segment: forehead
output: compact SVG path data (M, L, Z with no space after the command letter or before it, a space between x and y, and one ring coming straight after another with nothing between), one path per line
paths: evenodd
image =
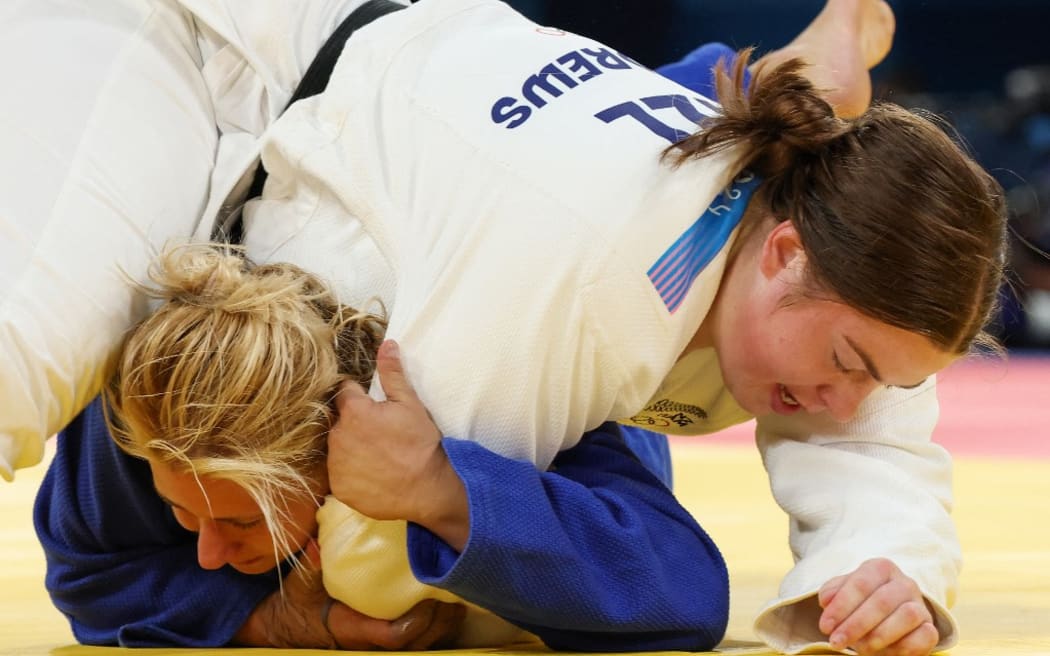
M229 480L203 476L197 477L191 471L150 460L150 464L156 489L166 500L197 516L216 518L243 517L258 515L260 511L259 506L243 487Z

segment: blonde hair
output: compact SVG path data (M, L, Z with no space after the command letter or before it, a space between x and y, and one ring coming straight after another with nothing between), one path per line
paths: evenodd
M196 243L166 249L153 263L144 292L163 302L157 311L137 326L126 338L116 374L106 392L108 404L107 420L115 440L126 453L204 476L229 480L241 486L258 503L271 534L278 562L294 554L289 538L280 528L288 517L288 500L303 493L316 496L325 465L327 433L333 420L333 401L341 382L350 379L368 387L385 327L384 318L341 306L322 280L291 264L252 265L234 246Z

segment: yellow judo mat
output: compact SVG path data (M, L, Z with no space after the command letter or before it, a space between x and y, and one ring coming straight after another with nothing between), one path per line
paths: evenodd
M979 441L986 449L963 443L956 455L956 516L965 560L959 599L955 611L963 632L960 644L948 652L954 656L1050 656L1050 456L1050 359L1033 364L1037 372L1025 382L1025 396L1031 399L1033 382L1043 403L1028 406L1026 420L989 398L991 388L998 399L1018 398L1008 392L1011 373L999 368L957 377L954 386L950 371L942 379L942 406L947 419L955 405L967 419L966 432L983 431L963 409L979 402L989 420ZM774 654L757 642L751 631L751 620L758 608L775 592L778 578L790 565L785 517L773 502L756 449L746 443L745 428L730 440L677 439L673 446L677 494L719 544L729 564L732 584L731 618L728 634L717 653L762 656ZM31 501L45 469L41 466L19 473L15 484L0 484L0 549L5 567L0 579L0 655L102 656L119 653L158 655L210 652L264 654L319 654L327 652L307 650L134 650L76 646L64 617L51 606L43 586L44 561L31 526ZM535 650L472 650L476 653L535 654ZM1017 431L1025 431L1023 445L1011 450L1008 442Z

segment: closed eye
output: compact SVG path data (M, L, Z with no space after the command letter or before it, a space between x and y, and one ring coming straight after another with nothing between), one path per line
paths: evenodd
M835 366L838 371L844 373L848 373L849 371L842 363L838 356L837 352L833 352L833 361Z
M161 500L172 509L175 518L186 530L196 531L197 524L199 520L186 510L157 491L157 493ZM260 517L252 520L240 520L232 518L222 518L215 520L241 530L248 530L256 527L264 521L264 517Z
M246 530L259 526L263 521L262 517L251 521L241 521L230 519L219 520L237 529Z
M833 352L833 360L835 368L841 373L848 375L857 380L863 379L866 380L870 375L869 371L862 369L849 369L840 360L837 352Z

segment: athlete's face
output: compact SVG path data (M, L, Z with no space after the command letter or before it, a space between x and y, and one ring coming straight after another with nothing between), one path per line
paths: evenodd
M242 487L228 480L194 476L192 472L150 461L155 487L162 499L171 506L174 516L182 527L198 534L198 562L203 569L218 569L227 564L244 574L259 574L273 569L278 563L269 529L258 505ZM293 551L299 551L317 531L315 516L318 505L317 497L305 493L287 501L288 519L280 528L286 532Z
M715 339L725 383L741 407L755 415L826 412L839 422L852 419L861 401L879 386L915 387L952 362L956 356L944 352L923 336L877 321L840 302L800 295L805 256L793 225L784 221L766 236L748 285L751 292L741 295L725 310L725 320Z

